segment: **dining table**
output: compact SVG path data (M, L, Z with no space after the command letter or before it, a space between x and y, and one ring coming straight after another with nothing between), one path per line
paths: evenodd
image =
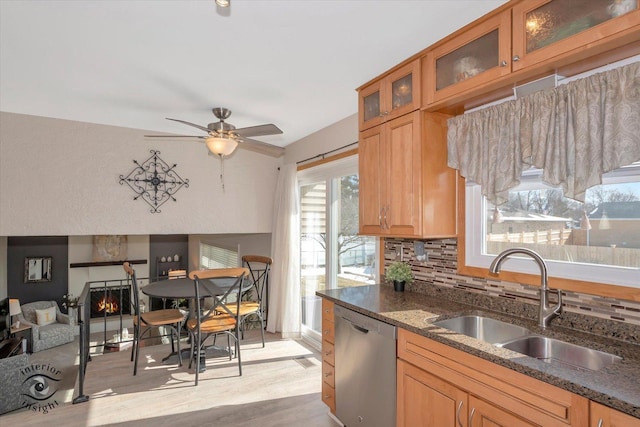
M150 297L166 299L189 299L189 318L194 316L195 305L194 301L196 297L194 280L184 276L183 278L167 279L151 282L145 286L140 287L141 292ZM224 294L228 288L235 282L235 278L217 278L213 279L206 279L211 283L204 287L200 287L199 292L201 298L215 297ZM227 350L218 346L212 345L205 348L205 354L207 353L212 357L218 357L229 354ZM175 358L177 358L177 352L172 352L162 360L163 364L175 363ZM205 363L200 362L202 372L205 368ZM190 349L188 348L181 351L190 353ZM185 357L188 361L189 356Z

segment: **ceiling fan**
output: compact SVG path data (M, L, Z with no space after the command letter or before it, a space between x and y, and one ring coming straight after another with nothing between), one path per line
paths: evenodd
M208 148L211 154L214 154L221 158L231 155L239 145L242 148L247 149L276 157L282 156L284 152L284 148L252 139L251 137L280 134L284 133L275 124L267 124L241 128L237 128L231 124L224 121L233 113L229 109L222 107L217 107L212 109L213 114L220 120L204 126L178 119L168 118L166 119L178 122L197 128L208 134L202 136L192 135L145 135L145 137L154 138L196 138L204 141Z

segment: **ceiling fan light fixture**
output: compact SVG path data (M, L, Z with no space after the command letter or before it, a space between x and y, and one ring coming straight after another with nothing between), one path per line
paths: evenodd
M230 6L230 0L215 0L215 3L220 7L221 7L225 8Z
M232 154L238 145L238 142L235 140L230 138L218 137L211 136L206 138L205 142L210 152L221 157L224 156L228 156Z

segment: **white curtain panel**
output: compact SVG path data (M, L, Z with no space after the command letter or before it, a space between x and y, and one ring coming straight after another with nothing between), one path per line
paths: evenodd
M273 261L270 277L269 306L267 325L267 331L274 333L279 331L283 338L299 338L301 334L301 321L299 267L299 251L300 238L298 188L296 176L297 168L295 164L282 166L278 178L274 203L274 219L271 250Z
M601 184L603 174L640 160L640 61L625 66L593 75L550 89L534 93L525 97L452 118L448 122L448 165L459 170L462 176L480 185L484 196L497 206L507 201L509 190L519 184L522 171L532 166L543 170L542 181L555 186L562 186L565 196L584 203L587 188Z

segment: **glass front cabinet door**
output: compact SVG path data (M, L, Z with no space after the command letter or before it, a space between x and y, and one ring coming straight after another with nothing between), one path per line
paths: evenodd
M420 108L420 61L416 60L393 71L388 75L366 86L359 90L359 127L361 131L372 127Z
M616 37L629 33L640 25L639 0L531 0L516 4L513 8L513 43L512 70L516 71L531 65L554 60L557 56L568 53L574 54L578 49L586 49L589 44L602 43L604 39Z
M448 98L454 95L482 85L510 72L511 26L510 9L486 20L431 50L423 60L423 69L427 68L424 74L425 103L428 104Z

